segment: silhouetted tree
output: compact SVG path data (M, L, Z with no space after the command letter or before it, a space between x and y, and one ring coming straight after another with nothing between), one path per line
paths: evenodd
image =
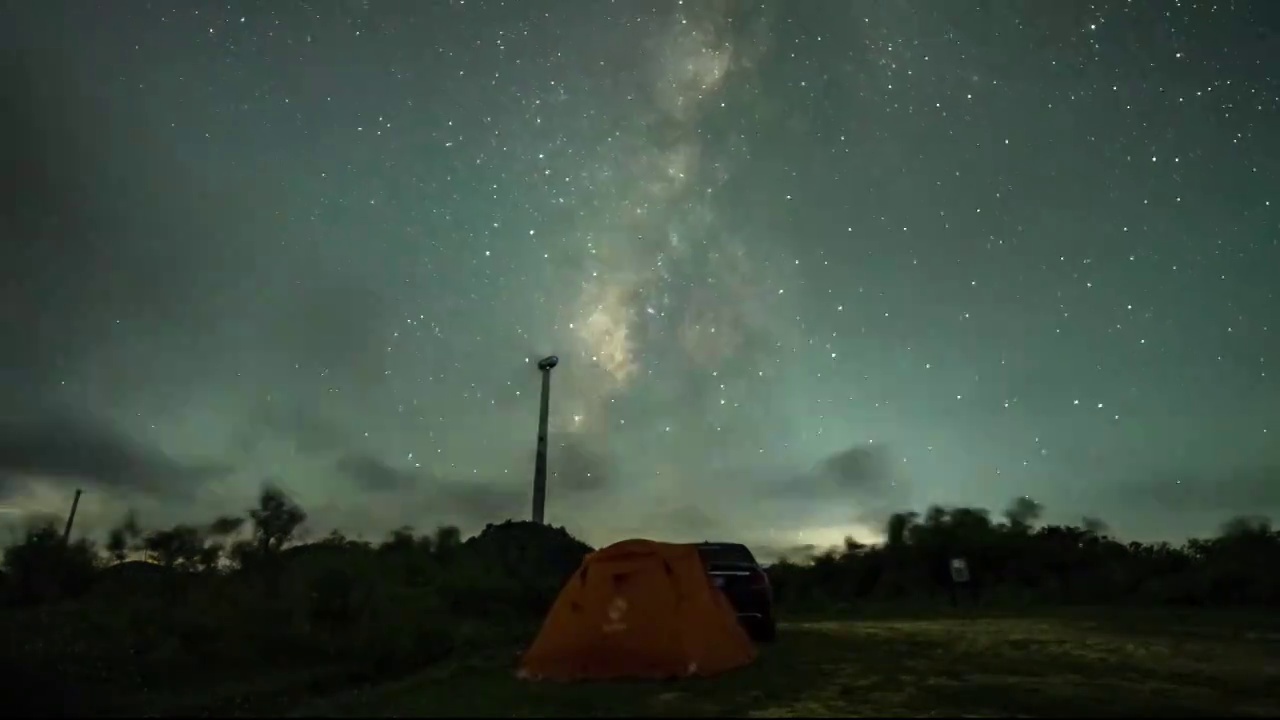
M129 510L118 525L109 530L107 541L105 548L112 559L117 563L124 562L130 552L141 549L142 532L135 511Z
M105 548L112 560L117 563L124 562L127 557L129 549L129 541L122 530L119 528L112 528L109 532Z
M63 543L61 530L52 521L36 522L25 531L20 542L4 549L2 566L6 580L7 599L14 604L31 604L81 596L92 585L97 565L97 553L92 543L85 538L69 543Z
M462 538L460 530L455 526L442 526L437 529L431 542L432 547L437 556L444 560L450 560L462 544Z
M260 493L258 506L249 511L258 552L264 556L278 553L286 544L292 540L307 517L306 512L279 488L268 483Z
M1109 529L1106 523L1102 520L1094 517L1087 516L1082 519L1082 527L1088 532L1097 536L1104 536L1108 534Z
M1019 496L1013 500L1004 513L1006 520L1011 528L1017 530L1029 530L1041 517L1043 510L1043 506L1028 496Z
M190 570L201 568L205 550L204 539L196 527L184 524L180 524L168 529L153 531L143 538L143 547L155 561L166 568Z
M1229 520L1218 537L1193 539L1178 547L1167 543L1121 543L1108 536L1104 522L1085 517L1080 526L1056 525L1034 528L1044 509L1034 500L1024 497L1013 500L1004 512L1005 523L992 523L986 511L975 508L933 506L921 516L905 511L889 517L884 546L853 544L819 555L807 566L779 562L775 572L781 594L791 598L901 598L904 594L935 595L941 583L948 583L947 561L952 557L965 557L970 564L970 589L1024 602L1106 602L1124 598L1167 603L1201 604L1280 603L1280 584L1271 568L1280 567L1280 536L1265 517L1245 517Z
M887 525L886 542L889 548L900 548L905 547L909 533L917 521L918 517L917 513L911 512L900 512L892 514Z
M245 519L241 517L229 516L223 516L216 519L209 524L207 532L211 536L221 538L228 537L237 533L242 529L245 523Z
M492 525L465 541L456 526L418 533L408 526L394 530L376 547L336 531L311 543L300 540L306 512L277 488L268 485L245 517L225 517L143 533L132 513L108 533L105 552L117 565L99 570L90 542L61 543L60 521L33 526L4 554L0 588L7 603L24 604L71 600L89 592L93 605L69 606L69 612L36 610L5 626L7 640L27 631L13 657L24 667L35 667L34 654L49 668L83 657L83 669L66 688L100 681L105 689L94 697L163 686L179 666L265 669L285 663L352 664L373 675L414 670L476 640L469 634L479 626L489 633L499 619L535 624L591 548L560 528L514 520ZM1075 524L1042 524L1040 504L1020 497L995 517L984 508L933 506L922 513L900 512L888 517L883 545L848 540L806 563L780 562L768 569L783 612L809 604L830 610L878 600L892 607L949 594L949 560L967 558L976 599L983 603L1138 603L1192 605L1280 605L1280 535L1265 517L1231 518L1218 535L1181 542L1118 542L1099 519L1083 518ZM224 558L233 559L241 570L221 575ZM127 562L139 550L154 562Z

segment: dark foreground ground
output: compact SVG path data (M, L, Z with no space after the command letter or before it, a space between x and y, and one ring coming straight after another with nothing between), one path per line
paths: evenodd
M1102 609L1037 616L950 616L926 618L872 618L785 623L777 640L753 666L716 678L662 683L548 684L522 682L513 677L513 650L437 669L405 681L301 703L291 714L333 716L754 716L1154 716L1280 716L1280 616L1219 612Z

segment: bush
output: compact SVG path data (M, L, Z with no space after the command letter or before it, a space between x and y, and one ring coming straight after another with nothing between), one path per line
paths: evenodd
M4 552L3 595L10 612L0 617L0 666L12 683L56 691L15 695L5 707L34 713L137 712L140 707L170 707L155 698L159 687L190 705L212 689L306 677L311 686L337 689L336 679L366 683L400 676L445 660L471 662L509 661L510 651L527 643L560 590L592 549L561 528L511 521L489 526L464 542L455 527L420 536L403 527L377 546L333 534L315 543L290 544L304 511L277 490L267 489L250 519L221 518L207 525L144 533L131 517L112 533L109 549L116 562L103 568L93 545L82 540L65 546L54 525L34 527ZM780 562L767 569L783 612L844 612L863 602L886 601L895 608L951 598L948 565L952 557L967 558L972 576L965 602L1012 604L1109 602L1205 605L1280 603L1280 585L1270 570L1280 564L1280 535L1258 520L1234 522L1219 538L1189 541L1185 546L1116 542L1097 527L1033 527L1038 507L1028 501L1012 505L1007 522L995 522L973 508L933 508L922 516L903 512L891 519L886 545L866 546L851 541L806 563ZM155 556L162 564L133 558Z
M81 597L91 588L99 565L96 549L89 541L81 540L68 544L63 543L62 534L51 522L30 527L24 534L22 541L5 549L3 557L5 599L9 605L31 605Z
M520 522L491 526L464 544L454 527L420 537L403 528L377 547L334 534L312 544L288 544L305 513L278 489L266 488L248 523L238 518L220 518L206 526L187 525L145 533L131 514L111 535L107 554L114 562L101 568L95 548L85 541L65 545L53 525L35 527L4 553L3 598L22 609L0 619L0 662L28 687L78 689L84 702L62 691L59 702L36 708L15 695L9 707L45 713L124 712L161 702L156 691L185 707L211 689L309 673L357 682L394 678L456 656L461 649L476 657L526 641L567 577L591 549L562 530ZM234 538L243 527L251 537Z

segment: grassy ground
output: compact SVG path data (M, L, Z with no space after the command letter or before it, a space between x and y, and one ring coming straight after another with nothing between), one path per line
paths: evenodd
M510 650L463 665L446 666L410 680L300 705L295 714L334 716L754 716L1135 716L1280 715L1280 619L1227 614L1104 609L1039 616L962 616L805 621L783 624L777 644L765 648L755 665L717 678L662 683L558 684L520 682L512 676L515 654Z

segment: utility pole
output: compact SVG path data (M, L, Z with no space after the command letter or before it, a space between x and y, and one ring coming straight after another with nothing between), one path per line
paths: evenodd
M559 357L552 355L538 361L537 366L541 374L541 390L532 505L532 522L542 524L544 520L547 462L547 444L549 409L550 381L551 370L557 366Z
M74 520L82 493L82 489L76 489L71 507L65 526L62 540L64 546L68 544Z

